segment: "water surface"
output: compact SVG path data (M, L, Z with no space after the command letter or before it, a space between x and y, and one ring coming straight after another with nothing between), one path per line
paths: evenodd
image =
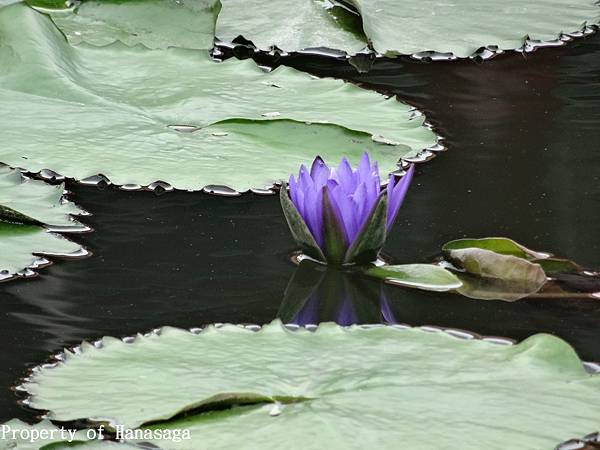
M420 166L385 253L394 263L425 262L437 254L443 242L460 237L509 236L532 248L554 252L592 268L600 267L600 245L596 232L600 217L600 147L600 37L596 34L559 49L544 49L528 55L509 54L478 65L474 61L428 64L405 61L378 61L369 75L360 75L349 65L299 57L288 63L316 74L347 78L401 97L423 111L445 139L449 151ZM95 233L74 236L95 254L90 259L58 263L42 271L40 278L0 284L0 309L3 315L0 384L0 420L34 417L15 403L17 396L9 389L26 370L62 348L105 335L123 336L165 325L189 327L215 322L266 323L276 317L287 284L296 269L287 258L293 246L276 198L250 195L227 199L196 193L173 192L160 195L70 184L71 198L94 215L83 220L95 229ZM377 305L383 288L395 320L415 325L438 325L521 339L538 332L554 333L572 343L583 359L600 360L600 303L591 301L526 300L513 303L471 300L457 296L379 286L378 282L363 280L354 300ZM361 317L383 319L377 312ZM332 313L323 313L321 319L331 319Z

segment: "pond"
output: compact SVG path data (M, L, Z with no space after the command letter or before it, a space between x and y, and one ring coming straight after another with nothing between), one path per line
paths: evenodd
M600 216L599 152L600 132L600 37L597 33L560 48L542 49L530 54L505 54L480 64L470 60L431 64L405 59L376 61L369 74L360 74L349 64L324 58L292 56L284 63L316 75L337 77L360 83L364 87L396 95L423 111L448 148L429 163L418 165L414 182L384 253L394 263L427 262L437 255L443 242L466 236L509 236L533 249L548 251L573 259L590 269L599 267L600 241L595 237ZM93 215L81 220L95 231L74 237L94 254L89 258L72 262L60 261L41 271L39 278L0 284L0 307L3 319L0 382L0 423L13 417L32 419L33 414L15 403L15 393L11 389L28 370L59 350L103 335L124 336L166 325L187 328L217 322L266 324L276 317L295 267L288 256L295 247L282 216L277 196L246 195L228 199L206 194L179 192L126 192L113 187L84 186L69 181L70 198ZM527 299L516 302L478 301L452 294L427 292L385 286L385 293L397 322L464 329L483 335L502 336L520 340L538 332L553 333L571 343L583 360L600 360L600 303L585 299ZM366 280L353 301L372 302L381 282ZM357 322L373 322L378 317L357 315ZM333 320L325 313L321 320Z

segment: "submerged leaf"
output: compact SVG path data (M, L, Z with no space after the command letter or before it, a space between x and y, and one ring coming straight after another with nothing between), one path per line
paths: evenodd
M494 278L476 276L458 272L456 275L463 285L455 290L460 294L473 299L488 300L492 300L515 301L529 296L539 291L541 287L538 281L525 279L519 280L509 280Z
M85 418L109 418L127 428L169 418L189 408L203 406L204 411L177 421L153 425L154 429L190 429L192 441L154 440L163 450L196 448L229 449L237 447L262 450L288 448L290 442L301 443L302 448L365 449L398 449L398 441L407 448L452 448L456 442L457 424L460 423L460 448L466 450L519 448L528 449L550 448L567 437L584 434L596 428L600 409L600 377L587 374L574 350L566 342L549 335L536 335L515 346L502 346L480 340L462 340L444 333L433 333L418 329L342 327L322 323L315 333L303 329L293 332L274 322L257 332L236 326L210 327L198 334L164 327L159 335L139 336L131 343L105 337L102 348L84 343L79 354L67 354L65 362L35 371L26 388L32 395L32 407L50 411L49 418L64 421ZM246 406L211 412L221 398L233 401L250 397L269 403L279 399L296 399L296 403ZM457 404L461 415L457 423Z
M557 40L564 33L580 31L584 25L600 24L600 8L595 0L509 0L495 1L465 0L446 2L435 0L416 0L399 2L395 0L347 0L355 6L362 16L364 31L377 52L389 56L430 51L441 53L451 53L459 57L471 57L480 47L495 46L502 50L520 49L528 39L544 41Z
M449 271L439 266L430 264L406 264L404 265L394 265L372 266L365 271L366 275L378 278L383 279L389 283L407 287L412 287L420 289L441 292L456 289L461 286L461 281L453 274Z
M20 3L0 8L0 132L3 138L1 162L34 172L47 169L78 180L101 174L117 185L134 184L146 186L160 179L179 189L199 190L208 185L221 185L242 192L252 188L264 188L296 171L300 163L309 163L317 154L334 161L345 155L355 164L366 148L384 171L395 171L399 158L413 156L437 142L435 134L423 125L424 117L410 119L410 106L338 80L316 79L290 68L281 67L266 74L251 60L216 63L203 53L179 48L152 50L139 46L129 47L119 43L100 47L86 45L70 46L49 18ZM394 145L377 144L370 136L386 136Z

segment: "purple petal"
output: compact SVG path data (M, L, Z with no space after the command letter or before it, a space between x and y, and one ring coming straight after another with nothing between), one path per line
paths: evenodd
M414 164L410 166L407 172L395 186L393 184L393 174L390 179L391 188L389 185L387 190L388 194L387 229L389 230L393 224L406 194L412 179L414 171Z
M352 301L346 297L343 301L337 314L336 323L342 326L347 326L358 323L358 320L352 304Z
M357 173L358 171L358 179L363 182L368 180L371 176L372 170L370 163L369 157L367 152L364 152L359 163Z
M383 319L386 323L391 324L396 324L397 322L394 314L390 307L389 302L385 294L381 291L380 302L380 307Z
M298 188L296 181L293 175L291 175L288 182L289 188L289 194L293 204L295 205L298 210L298 202L297 198Z
M350 165L347 159L343 158L338 167L332 175L332 176L339 184L342 188L346 195L352 194L356 188L357 183L356 182L354 174Z
M340 232L343 233L347 244L348 242L348 235L347 230L345 224L344 217L340 203L340 199L344 197L343 192L338 184L335 180L329 180L324 190L327 189L329 201L333 212L341 228Z
M367 195L366 183L362 182L360 184L352 197L352 199L355 205L356 215L357 219L356 220L359 231L361 229L368 216L370 212L369 203Z
M309 298L302 308L290 322L298 325L303 326L310 324L319 324L319 308L320 300L318 296L313 294Z
M313 162L311 168L310 175L314 182L316 190L320 190L326 183L330 175L330 170L321 158L317 157Z
M328 188L331 201L336 204L340 214L340 222L344 229L347 242L350 246L357 234L356 210L351 199L344 191L341 185L331 184Z

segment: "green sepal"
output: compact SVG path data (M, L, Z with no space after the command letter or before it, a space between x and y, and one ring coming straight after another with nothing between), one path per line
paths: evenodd
M321 261L326 261L325 257L303 219L295 206L292 202L288 194L285 183L282 183L282 186L280 190L280 201L282 209L292 235L296 243L300 246L303 253L311 257Z

